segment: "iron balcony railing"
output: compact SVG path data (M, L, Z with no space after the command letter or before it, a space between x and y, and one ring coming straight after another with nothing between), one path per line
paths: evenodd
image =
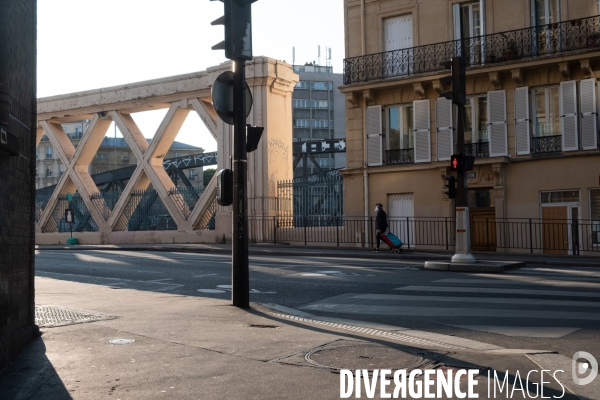
M554 136L532 137L533 150L532 148L534 154L552 153L561 152L562 150L562 135L552 135Z
M439 63L458 55L463 56L468 67L539 57L557 55L572 51L600 51L600 15L572 20L457 40L349 58L344 60L344 85L377 80L410 76L418 74L445 70Z
M469 143L464 146L465 155L470 156L474 156L477 158L489 158L489 142L480 142L478 143Z
M413 147L408 149L387 150L386 153L385 163L388 165L409 164L414 164L414 151Z

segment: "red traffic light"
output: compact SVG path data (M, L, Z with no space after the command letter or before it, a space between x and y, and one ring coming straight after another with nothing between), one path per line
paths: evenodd
M463 156L461 155L452 155L451 157L451 161L450 166L452 171L462 171L463 169Z

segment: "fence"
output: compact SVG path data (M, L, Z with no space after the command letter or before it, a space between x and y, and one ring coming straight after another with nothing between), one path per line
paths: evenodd
M549 254L578 254L592 252L600 253L600 221L574 221L527 219L487 219L471 221L470 226L472 247L473 251L513 251ZM374 246L375 236L375 218L365 218L280 216L267 218L253 217L249 218L249 237L252 242L308 244L326 244L340 246ZM425 248L447 250L454 250L455 242L455 223L453 218L389 217L389 231L394 232L404 243L404 249Z
M337 223L343 216L343 178L339 175L324 177L313 177L313 179L296 179L292 181L286 181L278 182L278 197L280 200L278 211L278 216L286 217L286 221L292 217L294 226L298 226L306 222L312 226L327 226ZM292 207L288 207L290 203Z
M162 202L154 189L139 191L132 191L125 209L114 227L114 231L173 230L177 230L177 225ZM75 221L73 225L73 232L97 232L99 227L77 191L70 202L65 195L61 195L53 210L47 210L46 208L51 195L37 195L35 218L38 223L45 212L52 212L42 230L45 233L69 231L69 225L64 220L65 209L70 208L74 210ZM169 191L169 195L185 215L187 217L194 207L203 190L192 188L174 188ZM103 218L107 221L122 192L114 191L105 191L92 194L91 202ZM196 229L214 229L214 218L212 213L204 223L197 224Z

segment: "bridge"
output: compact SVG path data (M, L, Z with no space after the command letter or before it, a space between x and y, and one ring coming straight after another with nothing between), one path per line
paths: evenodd
M81 244L133 243L211 243L231 235L231 211L229 207L216 207L216 181L215 176L200 195L192 201L173 185L169 172L184 169L190 162L213 162L206 158L209 154L165 160L164 156L172 144L189 113L196 112L217 142L216 168L226 168L232 152L232 129L218 118L211 102L211 87L217 76L232 67L229 61L204 71L124 85L38 99L38 126L36 134L36 147L45 133L65 167L65 171L56 186L47 190L52 192L47 202L38 207L36 218L36 244L64 243L67 235L60 231L57 221L69 205L66 193L75 193L80 200L80 205L89 216L89 231L76 234ZM265 57L257 57L246 65L247 81L254 99L254 106L247 123L265 127L259 148L248 155L248 198L265 199L277 197L277 181L292 179L292 136L291 95L298 78L289 64ZM116 124L137 160L138 165L91 176L87 171L112 121ZM159 201L176 229L148 231L131 230L130 220L144 203L144 197L139 195L151 188L156 193L154 203ZM149 144L132 117L134 113L157 109L169 109ZM75 149L60 123L84 120L91 121ZM98 194L100 185L119 184L119 197L113 202ZM274 216L275 210L265 207L249 210L250 215ZM206 230L206 220L214 218L215 230Z

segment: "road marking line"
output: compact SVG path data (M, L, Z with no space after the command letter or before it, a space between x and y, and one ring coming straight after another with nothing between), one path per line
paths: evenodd
M362 294L349 296L349 298L372 300L385 300L408 301L424 301L447 302L464 302L468 304L477 303L509 304L526 305L564 306L587 307L600 307L600 302L574 301L562 300L515 298L484 298L444 296L430 296L408 295L380 294Z
M446 325L476 331L494 333L506 336L513 337L545 338L558 339L581 329L583 328L561 327L537 327L515 326L494 326L472 325Z
M334 313L372 315L407 316L422 317L474 317L538 319L536 318L579 320L586 320L595 321L600 320L600 313L567 311L563 312L559 311L527 310L491 309L453 308L438 307L382 306L347 304L318 303L300 307L300 309L307 310L313 310Z
M509 281L505 278L499 279L460 279L450 278L433 281L436 283L456 283L465 284L506 285L531 285L529 286L540 285L549 286L591 288L600 289L600 283L575 281L567 281L565 280L561 281L545 279L537 279L529 277L512 277L520 279L514 279Z
M455 287L449 286L419 286L413 285L411 286L406 286L393 289L394 290L408 291L425 292L442 292L477 293L513 294L536 295L559 296L570 297L591 297L600 298L600 293L594 292L568 291L525 289L512 289L490 288Z
M204 277L215 276L219 276L219 274L205 274L203 275L198 275L192 276L196 278Z

